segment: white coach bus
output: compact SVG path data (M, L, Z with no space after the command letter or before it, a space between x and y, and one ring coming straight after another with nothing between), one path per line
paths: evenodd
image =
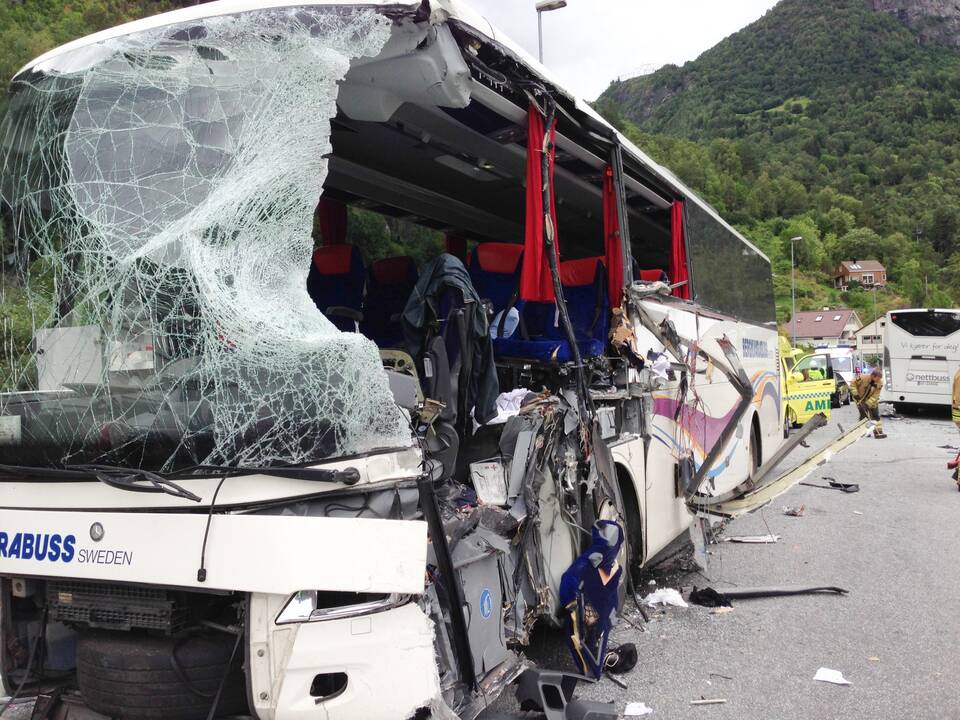
M2 208L15 231L17 278L11 289L34 317L33 339L2 338L8 376L0 404L0 613L3 689L20 695L57 687L101 717L174 720L243 715L267 720L473 717L523 669L518 649L538 621L558 622L561 577L590 542L590 526L601 519L620 524L624 571L653 562L687 533L697 515L732 517L774 497L759 475L786 451L770 261L671 174L635 147L508 38L460 0L337 1L221 0L135 22L68 44L29 63L12 81L0 136ZM359 209L447 234L449 251L419 268L410 256L364 257L347 226Z
M954 375L960 367L960 309L896 309L887 313L883 347L884 385L881 401L893 403L897 409L920 405L950 406L952 401L952 384Z

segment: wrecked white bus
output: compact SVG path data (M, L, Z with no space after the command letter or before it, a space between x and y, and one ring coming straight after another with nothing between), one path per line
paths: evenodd
M762 477L794 439L783 441L776 319L769 261L670 173L653 162L465 4L451 0L381 3L223 0L146 19L71 43L36 59L14 77L0 139L4 215L15 236L3 286L33 324L28 344L5 339L6 390L0 398L0 561L3 689L85 708L85 717L179 720L241 714L266 719L474 717L525 665L520 651L537 621L564 626L563 579L599 532L626 576L684 538L697 514L731 517L771 497ZM410 221L469 242L420 268L407 256L370 261L341 232L348 205ZM325 227L323 245L313 246L315 212Z

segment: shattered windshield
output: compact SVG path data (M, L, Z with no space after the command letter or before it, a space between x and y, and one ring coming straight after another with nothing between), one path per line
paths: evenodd
M14 237L3 280L3 393L0 397L0 462L33 465L96 462L166 470L197 464L259 465L306 462L386 445L410 444L375 345L357 333L341 333L319 312L305 290L312 249L312 218L326 174L337 88L354 58L377 55L391 34L389 20L369 10L328 12L290 9L246 13L137 33L57 55L14 80L0 137L3 202Z

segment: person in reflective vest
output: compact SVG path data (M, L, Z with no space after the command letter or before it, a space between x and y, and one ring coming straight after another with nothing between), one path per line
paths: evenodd
M882 423L879 412L879 402L882 384L882 376L879 368L874 368L869 375L862 376L854 381L852 388L860 414L860 419L869 418L875 422L874 431L874 438L882 439L887 437L883 430Z

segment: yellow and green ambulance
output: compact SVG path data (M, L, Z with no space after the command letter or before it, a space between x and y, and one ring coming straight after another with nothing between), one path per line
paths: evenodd
M832 367L829 358L826 354L805 354L800 350L793 348L785 337L780 336L780 345L781 395L783 399L785 433L790 427L802 425L817 413L823 413L829 418L831 407L831 395L837 390Z

